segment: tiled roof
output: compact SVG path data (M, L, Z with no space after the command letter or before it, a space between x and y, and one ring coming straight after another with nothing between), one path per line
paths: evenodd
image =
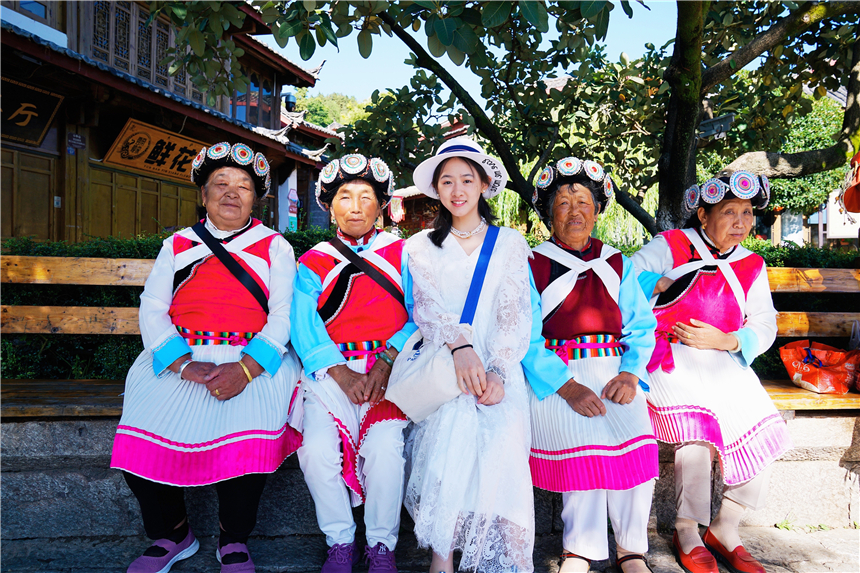
M282 144L289 151L307 156L308 150L288 140L281 130L266 129L241 120L231 118L225 114L217 111L151 83L118 70L84 55L46 40L30 32L24 30L5 21L1 21L0 28L5 33L11 33L23 37L36 44L42 46L122 79L128 82L144 88L154 93L197 110L202 111L216 118L240 127ZM317 129L325 130L316 126Z

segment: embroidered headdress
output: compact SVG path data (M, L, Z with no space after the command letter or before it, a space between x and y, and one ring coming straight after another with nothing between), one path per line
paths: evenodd
M599 204L601 213L605 210L606 206L614 195L617 187L612 179L599 163L589 160L581 160L575 157L567 157L546 167L539 175L532 198L532 202L540 217L547 223L551 223L549 212L556 192L559 187L568 184L579 183L589 188Z
M258 152L254 154L250 147L242 143L230 144L226 142L222 142L209 147L203 147L192 162L191 181L198 186L204 186L213 171L223 167L234 167L245 170L251 176L258 199L265 197L271 190L270 166L264 155Z
M353 180L363 180L370 184L376 193L380 208L384 208L388 203L393 192L394 182L393 175L385 162L378 158L367 158L360 154L349 154L328 163L320 172L316 188L316 196L317 202L323 210L328 210L337 191L343 184Z
M684 207L691 215L704 203L714 205L727 198L749 199L755 209L765 209L769 203L770 197L770 185L766 176L757 176L747 171L740 170L733 173L729 176L708 179L702 186L694 185L687 189L684 194Z

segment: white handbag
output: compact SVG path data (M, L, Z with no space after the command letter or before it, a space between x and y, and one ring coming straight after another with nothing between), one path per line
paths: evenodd
M420 330L416 330L404 345L402 352L397 356L390 375L385 398L395 404L414 422L421 422L443 405L461 394L456 378L453 356L446 344L435 350L426 344ZM489 261L499 231L498 227L490 226L484 241L474 275L472 279L460 322L466 326L472 323Z

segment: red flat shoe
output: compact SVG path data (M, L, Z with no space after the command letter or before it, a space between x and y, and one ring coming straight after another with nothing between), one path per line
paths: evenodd
M717 562L713 555L705 547L696 547L688 554L683 553L680 544L677 531L673 535L673 551L681 568L688 573L719 573Z
M707 529L703 537L703 541L710 552L720 561L733 573L766 573L764 567L746 551L746 550L741 544L732 551L727 550L713 534Z

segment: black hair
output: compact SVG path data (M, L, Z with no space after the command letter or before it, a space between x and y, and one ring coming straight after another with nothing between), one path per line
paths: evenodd
M547 199L546 208L547 215L550 221L552 220L552 214L553 206L558 190L563 186L568 185L572 186L578 184L584 187L590 191L596 210L595 215L603 212L608 201L604 196L604 191L602 185L582 173L567 177L561 177L554 183L554 187Z
M451 213L440 201L436 217L433 222L433 229L429 234L432 243L437 247L441 248L443 242L450 232L453 226L453 217ZM456 156L447 159L439 163L434 171L432 182L433 189L436 189L441 172L444 166L453 159L460 159L466 162L477 175L483 184L489 185L490 181L489 177L481 166L475 161L465 157L460 157ZM478 202L478 214L487 221L488 224L492 224L496 218L493 214L487 201L481 193Z

